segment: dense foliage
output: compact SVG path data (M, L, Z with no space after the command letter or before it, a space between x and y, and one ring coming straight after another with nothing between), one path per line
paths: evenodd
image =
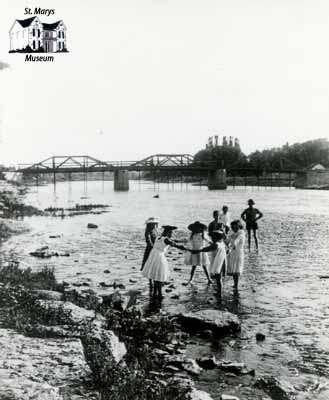
M214 162L218 167L227 168L241 168L274 169L297 169L308 168L315 164L321 164L329 169L329 143L327 139L317 139L301 143L297 143L292 145L287 144L281 147L268 149L261 151L256 151L252 153L247 157L239 148L218 146L210 149L204 149L195 154L194 159L197 162Z

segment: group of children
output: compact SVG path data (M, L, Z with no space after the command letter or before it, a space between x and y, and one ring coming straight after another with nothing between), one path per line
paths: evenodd
M185 251L184 264L192 267L190 278L186 285L192 282L197 266L202 266L209 284L213 283L212 278L216 280L219 293L222 289L222 277L226 275L232 276L234 281L234 291L238 290L239 279L243 271L244 263L244 254L245 234L240 220L231 221L228 206L223 206L221 214L217 209L213 213L213 221L207 226L198 221L191 224L187 227L191 233L188 241L172 239L173 232L178 227L165 224L160 235L158 229L159 221L153 216L146 221L145 235L146 245L141 269L144 276L149 279L151 294L156 297L162 298L162 286L169 278L170 268L165 254L169 246ZM248 234L248 241L250 249L250 233L254 232L255 243L258 248L256 232L258 228L256 221L263 216L261 212L253 207L255 203L251 198L248 202L248 208L241 214L241 218L245 221Z

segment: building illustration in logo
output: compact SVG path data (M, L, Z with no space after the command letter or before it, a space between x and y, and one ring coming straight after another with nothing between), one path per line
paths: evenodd
M52 23L42 23L37 16L21 20L16 19L9 32L10 42L10 52L22 52L26 53L41 52L53 53L54 52L67 52L66 37L66 27L62 20Z

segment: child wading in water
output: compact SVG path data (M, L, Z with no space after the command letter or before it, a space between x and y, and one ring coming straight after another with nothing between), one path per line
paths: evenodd
M146 248L145 249L142 263L141 270L142 271L148 258L153 247L155 241L159 234L158 229L157 231L159 221L155 218L154 217L150 217L145 223L146 224L145 233ZM150 280L150 289L152 289L152 280Z
M212 242L210 245L199 250L192 250L192 256L201 252L211 252L211 261L209 270L211 275L216 279L219 294L221 294L222 288L222 277L225 276L226 262L227 264L226 253L226 247L224 242L225 236L224 232L220 231L212 231L210 235Z
M206 276L208 280L208 284L212 284L208 270L209 258L207 254L202 252L197 252L193 255L193 250L200 250L205 246L206 242L204 235L204 233L207 229L207 226L197 221L187 227L191 231L190 242L190 250L192 250L192 254L188 255L185 260L185 264L192 266L190 278L187 284L191 283L193 279L197 266L202 266Z
M245 236L241 222L238 220L236 220L231 223L232 232L228 238L228 245L230 249L228 256L227 271L227 275L232 275L234 282L234 289L237 293L238 289L239 279L242 274L244 266L244 252Z
M181 250L187 250L184 246L177 245L175 241L171 239L173 231L178 228L174 226L166 225L162 227L163 231L161 235L155 241L152 249L142 271L143 275L154 282L153 290L153 294L155 297L162 298L162 287L164 282L168 281L170 272L169 265L167 260L165 254L169 246L177 248Z
M242 220L246 223L246 228L248 235L248 247L250 251L251 243L251 231L253 231L253 235L256 249L258 249L258 240L257 235L258 225L257 221L264 216L263 215L257 208L254 208L255 203L253 199L249 199L248 202L248 208L244 210L242 214L241 215Z

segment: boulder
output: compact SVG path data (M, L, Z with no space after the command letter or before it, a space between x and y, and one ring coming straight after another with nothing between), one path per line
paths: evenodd
M21 400L25 399L44 400L63 400L63 398L59 392L59 388L53 387L46 383L40 383L26 378L18 377L13 377L6 379L1 379L0 392L0 396L1 400Z
M287 383L279 380L271 376L264 376L259 378L258 378L254 384L255 387L262 390L270 396L272 400L292 400L294 393L294 389Z
M96 317L95 312L91 310L87 310L74 304L70 302L49 300L37 300L38 305L45 310L45 316L47 311L51 311L54 315L56 311L60 320L61 314L65 313L66 322L71 324L78 325L85 320L94 320ZM105 318L98 316L102 321ZM59 326L62 321L58 321Z
M206 330L211 330L215 336L219 336L224 335L228 333L237 332L241 330L241 324L239 318L235 315L229 312L212 309L207 309L194 312L183 313L176 315L177 321L181 326L189 331L201 333Z
M259 341L264 341L266 337L265 334L259 332L257 333L256 334L256 340Z
M194 359L189 358L184 355L169 355L165 357L165 360L168 365L176 367L181 369L192 374L197 375L201 373L202 369L197 363Z
M187 394L183 397L191 400L213 400L211 396L208 393L201 390L196 389L192 380L186 377L180 377L176 373L174 378L169 379L169 383L173 384L183 392Z
M119 292L121 291L116 291L108 295L103 295L102 297L103 301L103 305L108 308L111 307L117 310L121 311L125 310L127 306L129 301L129 297L124 295Z
M112 370L118 368L127 352L124 343L120 342L117 336L111 331L102 329L99 325L95 325L92 330L81 338L81 344L82 342L86 362L89 366L93 374L93 377L96 383L105 383L111 369Z
M85 289L81 291L78 291L74 289L69 288L64 291L63 300L71 302L81 307L92 310L97 308L101 303L102 305L102 297L96 293L96 292L91 289Z
M34 290L34 292L38 297L40 299L46 300L50 300L61 301L63 297L63 294L59 292L55 291L47 290Z
M194 388L192 388L191 393L190 391L189 396L190 400L212 400L212 398L207 392L200 390L198 390Z
M203 357L197 360L197 362L201 368L208 369L214 369L218 367L218 362L215 357L215 356L211 357Z

